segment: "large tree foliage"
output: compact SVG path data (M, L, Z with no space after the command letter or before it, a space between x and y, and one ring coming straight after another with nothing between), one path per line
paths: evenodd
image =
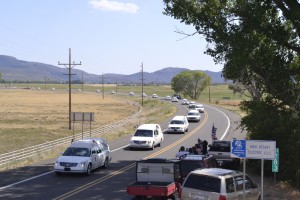
M172 78L171 82L171 86L173 90L177 93L181 93L193 99L197 99L199 98L202 91L207 87L210 82L210 77L206 76L207 75L203 72L198 70L193 71L189 70L187 70L178 74L174 77Z
M243 102L242 109L248 113L242 120L242 126L248 130L250 139L276 140L281 153L280 160L281 165L280 169L282 177L295 183L300 183L300 119L300 42L300 4L298 0L183 0L164 0L165 6L165 14L180 20L184 23L195 26L195 33L180 32L186 36L202 33L209 44L206 53L212 56L217 63L224 63L223 76L245 86L251 95L252 100Z

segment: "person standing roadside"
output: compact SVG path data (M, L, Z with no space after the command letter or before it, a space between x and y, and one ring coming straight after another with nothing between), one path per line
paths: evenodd
M205 139L202 143L203 147L202 145L202 152L205 156L207 153L207 149L208 143Z

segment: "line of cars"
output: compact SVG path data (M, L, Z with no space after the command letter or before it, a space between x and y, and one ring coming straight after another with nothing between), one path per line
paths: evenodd
M164 136L161 128L159 124L142 124L137 128L130 141L129 147L131 150L140 148L141 149L151 149L153 150L156 146L160 146L164 139ZM188 131L189 125L189 121L195 121L199 122L201 118L201 116L200 111L196 109L193 109L188 112L186 116L175 116L169 123L167 128L166 133L179 133L183 134ZM176 96L172 97L174 98L179 98ZM170 95L166 97L171 98ZM203 107L203 111L204 113L204 109ZM155 95L157 94L152 94Z

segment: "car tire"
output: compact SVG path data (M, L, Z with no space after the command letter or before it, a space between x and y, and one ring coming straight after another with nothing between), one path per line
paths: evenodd
M91 175L92 168L92 164L90 162L89 164L86 171L86 175L89 176Z
M154 150L155 146L153 141L153 143L151 149L152 150Z
M103 169L107 169L108 167L109 161L108 163L108 158L106 158L102 167Z

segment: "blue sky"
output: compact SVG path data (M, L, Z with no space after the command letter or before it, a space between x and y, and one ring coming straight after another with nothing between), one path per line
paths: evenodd
M76 63L81 61L82 65L74 67L94 74L110 73L129 74L140 72L142 62L145 72L152 72L167 67L181 67L198 70L222 71L222 65L215 65L212 58L204 53L207 44L203 37L198 35L184 39L182 35L175 33L176 28L188 33L192 33L196 30L191 26L187 26L179 21L162 14L164 6L163 2L158 0L33 0L0 0L0 55L7 55L15 57L20 60L39 62L54 65L60 67L57 62L67 63L69 50L71 47L72 61Z

